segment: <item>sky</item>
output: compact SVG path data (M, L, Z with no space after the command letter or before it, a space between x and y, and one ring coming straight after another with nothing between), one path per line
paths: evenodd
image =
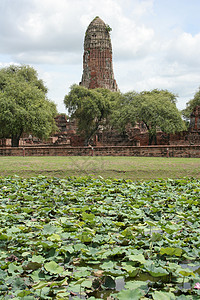
M85 31L90 23L97 15L112 28L111 36L113 55L113 63L114 75L121 93L132 91L140 92L156 89L165 89L177 95L177 105L178 109L184 109L188 101L193 98L200 85L200 0L0 0L0 68L13 64L23 64L32 66L38 73L38 77L43 80L48 89L48 98L57 104L57 108L60 113L68 113L63 102L65 95L69 93L71 84L80 84L83 68L83 47Z

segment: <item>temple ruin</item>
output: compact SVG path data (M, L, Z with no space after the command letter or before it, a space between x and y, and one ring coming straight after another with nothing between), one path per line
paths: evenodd
M86 31L85 36L84 44L83 65L83 73L81 83L79 84L89 89L100 88L104 88L108 89L112 91L118 91L118 87L114 78L113 66L112 61L112 48L110 36L110 32L111 28L107 25L97 16L89 25Z

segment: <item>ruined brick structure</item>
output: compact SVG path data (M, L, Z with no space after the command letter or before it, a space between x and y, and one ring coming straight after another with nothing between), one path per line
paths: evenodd
M126 131L122 134L113 129L109 129L99 130L94 137L92 144L98 147L111 147L115 146L119 147L138 146L147 146L149 142L149 138L148 133L145 129L138 125L133 127L130 125L126 127ZM61 114L55 118L58 128L58 132L46 142L40 141L36 138L32 139L31 143L27 136L23 137L20 141L20 146L24 146L29 145L29 146L49 144L58 146L61 145L71 147L80 147L84 146L84 138L77 134L77 124L75 120L69 120L65 114ZM162 132L161 131L157 132L157 144L160 145L187 146L192 145L200 145L200 106L196 106L193 111L190 118L190 126L188 130L183 132L178 133L169 135ZM0 147L7 147L11 146L11 139L0 139Z
M193 111L190 117L190 124L186 140L190 143L188 144L200 144L200 106L196 106L193 110Z
M73 146L77 146L84 145L84 138L77 134L77 122L74 120L69 120L65 114L60 114L55 118L56 124L58 128L58 132L53 136L57 137L57 138L54 144L57 145L63 144Z
M84 44L83 67L83 72L82 79L80 85L90 89L99 88L104 88L108 89L112 91L117 91L118 89L116 82L114 78L112 59L112 48L110 36L109 32L111 28L103 22L99 17L96 17L89 25L86 31L85 36Z
M200 131L200 106L196 106L193 111L190 118L190 131Z

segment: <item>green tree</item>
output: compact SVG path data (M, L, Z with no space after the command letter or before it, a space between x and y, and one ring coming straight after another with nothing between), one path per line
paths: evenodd
M139 93L131 92L124 94L120 101L114 113L113 124L119 128L121 125L121 130L125 130L126 125L130 122L133 126L138 122L142 122L145 124L149 134L149 145L151 145L153 141L157 144L156 135L157 131L161 130L166 133L173 133L185 130L185 124L181 117L181 114L178 110L176 106L176 96L173 94L165 90L153 90L151 91L146 91Z
M111 113L112 103L114 101L117 94L105 89L100 88L96 89L88 89L84 87L74 84L71 88L69 94L65 96L64 101L66 108L67 108L71 118L77 120L78 128L78 133L83 135L85 140L85 145L89 145L88 144L91 138L101 126L105 125L105 123Z
M39 80L37 73L32 67L24 65L20 66L11 65L10 67L2 68L0 71L0 138L11 138L13 147L19 147L19 140L23 133L30 133L33 135L42 139L48 138L50 135L56 128L54 117L56 116L57 112L55 104L47 99L47 89L42 80Z
M200 106L200 86L199 89L195 94L193 99L189 100L187 104L186 103L186 108L182 111L183 115L185 118L185 119L189 121L190 120L190 116L192 112L196 106Z
M129 124L135 125L138 119L137 116L137 110L138 100L140 100L140 97L138 93L134 91L130 92L128 92L124 94L120 94L120 95L115 103L112 111L111 120L110 122L114 128L115 128L120 132L124 132L125 134L126 129L126 125Z

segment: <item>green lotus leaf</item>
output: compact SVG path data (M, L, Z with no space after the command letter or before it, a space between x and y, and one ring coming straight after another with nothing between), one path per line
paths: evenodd
M15 277L11 279L12 281L12 286L14 290L25 290L27 287L24 280L22 280L24 279L19 277Z
M12 237L5 234L1 234L0 232L0 240L7 240L12 239Z
M115 280L110 276L105 276L103 279L103 286L107 289L114 289L116 286Z
M162 239L162 234L155 232L154 233L153 231L152 236L151 238L152 242L161 241Z
M62 241L61 240L61 239L60 235L59 235L55 233L53 234L46 239L54 242Z
M92 280L83 280L81 284L82 287L91 288L92 286Z
M33 281L38 283L40 281L44 281L46 277L44 273L40 270L34 270L36 271L32 272L30 277L31 277Z
M31 260L33 262L42 263L40 264L44 263L45 259L43 256L39 255L33 255L32 258L28 259Z
M41 268L42 264L37 262L33 262L29 261L24 267L25 270L36 270L40 268Z
M24 299L29 299L31 298L26 297L31 294L31 291L26 291L28 290L24 291L26 290L19 292L17 295L17 296L22 298L25 297L27 298Z
M182 249L178 248L166 247L168 248L161 248L160 250L160 254L162 255L166 254L171 256L175 255L176 256L181 256L183 251Z
M176 296L176 300L191 300L191 296L187 295L189 296L181 295L177 297ZM198 299L194 296L193 295L193 299L197 299L196 300ZM197 295L197 297L198 297L198 296Z
M63 267L58 265L55 261L51 261L49 262L45 264L44 263L44 267L46 270L47 271L53 274L62 274L64 272L64 268Z
M122 269L123 269L128 273L129 277L135 277L138 273L138 268L136 268L130 265L131 264L123 263L122 265Z
M179 226L181 225L173 224L167 224L163 229L168 233L170 234L182 229L183 228Z
M89 222L93 222L95 218L95 215L91 213L89 213L83 212L82 215L83 220Z
M78 279L83 278L84 278L90 275L91 273L88 269L87 267L79 267L79 269L78 267L74 273L73 272L73 277L78 280Z
M168 275L168 272L166 271L167 270L161 267L155 267L154 265L150 265L152 266L146 267L146 269L149 273L151 276L156 277L160 277Z
M18 273L21 274L19 273L23 273L23 269L21 265L17 265L14 263L10 263L8 269L8 273L12 274L12 275L16 274L15 275Z
M195 276L194 272L190 269L188 268L184 268L186 269L179 269L177 270L178 272L179 273L185 277L186 276L191 276L191 274L194 278Z
M144 221L150 226L153 227L157 226L157 223L154 222L149 220Z
M46 235L50 235L56 232L57 230L57 228L56 227L49 224L45 225L44 225L43 229L43 233Z
M101 269L105 269L105 270L109 269L113 269L115 266L117 264L111 261L107 262L105 262L101 265Z
M156 291L152 294L154 300L174 300L176 299L175 295L170 292L166 293L168 292Z
M136 280L134 281L130 281L126 282L125 287L125 289L130 290L134 290L139 288L139 289L144 291L147 292L149 288L148 285L148 283L143 281Z
M139 300L144 294L145 293L141 290L137 288L138 289L130 290L121 290L117 295L116 293L116 298L119 300L134 300L132 299L137 300Z
M130 261L133 261L138 262L142 264L144 264L146 262L145 258L143 254L135 254L133 255L129 255L128 257Z
M121 235L128 239L134 239L135 237L135 233L132 229L131 227L127 227L126 229L121 232Z

